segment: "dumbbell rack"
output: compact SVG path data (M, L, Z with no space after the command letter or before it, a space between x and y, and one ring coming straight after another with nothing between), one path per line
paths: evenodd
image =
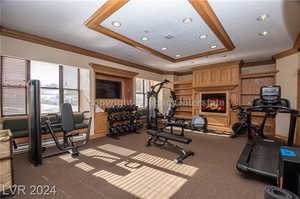
M106 107L106 111L108 114L109 128L109 132L106 136L117 139L118 137L122 135L126 135L130 133L138 133L139 129L143 128L143 124L136 121L140 118L139 117L137 113L137 107L134 105L124 105L120 106L115 106L107 108Z

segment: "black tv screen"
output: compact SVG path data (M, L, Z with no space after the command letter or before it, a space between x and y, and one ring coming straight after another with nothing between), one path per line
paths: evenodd
M121 82L106 80L97 79L96 82L96 98L116 99L120 99L121 97Z

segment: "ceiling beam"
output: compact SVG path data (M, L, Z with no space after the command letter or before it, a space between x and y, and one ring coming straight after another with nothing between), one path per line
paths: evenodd
M273 58L274 59L278 59L294 54L300 51L300 31L299 33L292 48L289 49L276 54L272 56Z
M151 72L159 74L164 74L168 72L163 70L156 69L146 66L134 63L110 56L97 52L85 49L72 45L57 41L42 37L24 32L22 32L0 26L0 34L6 36L17 39L27 41L38 44L63 50L83 55L100 59L114 63L115 63L127 66L134 68Z
M295 42L293 48L298 50L299 52L300 48L300 31Z
M235 47L229 36L225 30L223 26L213 10L210 5L208 1L209 0L189 0L189 1L194 8L207 24L215 34L220 40L228 51L233 50Z

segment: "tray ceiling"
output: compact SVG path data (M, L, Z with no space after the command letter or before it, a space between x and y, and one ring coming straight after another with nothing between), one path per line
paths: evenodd
M86 26L93 30L111 37L130 45L136 48L172 62L178 62L233 50L234 46L231 40L224 29L222 25L206 0L183 0L174 2L174 0L163 0L155 2L151 0L109 0L104 4L86 21Z
M209 0L209 4L236 48L229 52L191 59L175 63L119 40L87 28L84 24L93 14L107 2L106 0L73 1L69 0L51 1L18 1L5 0L1 2L2 25L5 27L62 42L142 65L154 68L171 71L185 71L195 66L210 64L241 59L252 61L270 59L272 55L292 47L300 30L300 1L269 0L265 1L223 0ZM210 43L216 43L217 49L225 47L217 36L207 25L188 0L130 0L98 24L117 33L125 36L173 59L180 59L175 56L179 53L183 57L202 52L210 47ZM118 20L123 24L120 28L112 27L111 22ZM268 14L268 19L264 21L257 21L257 17L263 14ZM207 32L207 37L205 41L197 38L203 32ZM187 17L192 18L192 22L187 24L182 23L182 19ZM175 38L168 40L163 37L170 32ZM143 41L139 38L145 35L149 37L149 41ZM264 31L268 31L268 36L262 36L258 34ZM166 46L168 50L161 52L161 48Z

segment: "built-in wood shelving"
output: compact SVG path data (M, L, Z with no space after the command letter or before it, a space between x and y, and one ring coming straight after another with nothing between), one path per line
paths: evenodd
M240 95L241 105L246 108L251 106L253 100L260 97L260 88L263 86L268 86L275 85L275 78L277 71L272 72L255 73L251 74L242 74L241 77L241 90ZM266 123L265 128L265 132L268 134L274 134L275 129L275 122L274 118L269 118ZM259 125L262 121L264 114L265 113L253 113L252 116L252 122Z
M177 105L175 117L186 119L191 119L192 117L192 80L181 80L179 81L175 81L174 84L174 89L177 99Z

